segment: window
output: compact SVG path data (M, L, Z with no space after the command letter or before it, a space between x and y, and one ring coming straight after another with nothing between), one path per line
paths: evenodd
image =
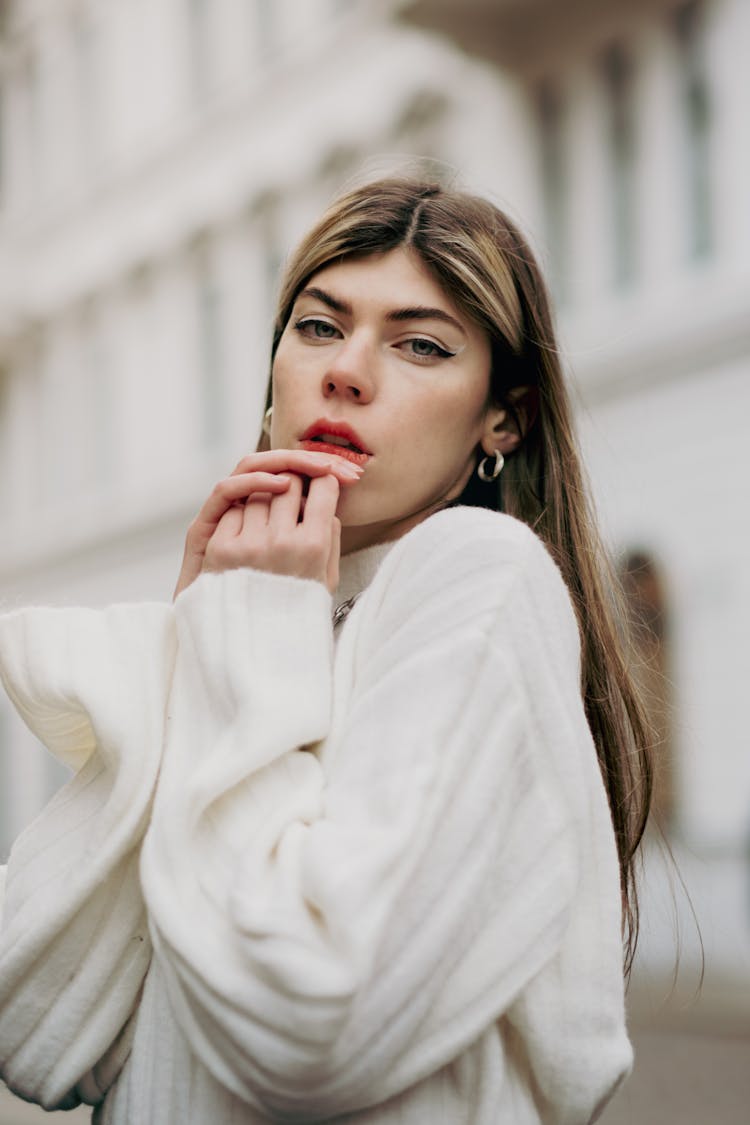
M262 57L272 54L277 45L278 29L275 5L276 0L250 0L254 13L254 21L258 47L257 54Z
M22 109L21 132L25 140L26 178L30 196L35 196L41 183L41 106L39 65L36 54L32 48L26 56L22 65L21 84Z
M5 200L5 177L6 147L7 130L5 116L5 91L2 77L0 77L0 208L2 208Z
M85 308L79 324L81 356L80 363L80 374L83 396L82 411L86 420L88 454L86 469L87 483L107 484L112 480L115 468L116 440L111 366L105 341L99 312L94 306L90 305Z
M551 82L544 82L537 91L536 106L538 125L540 173L545 241L549 256L551 285L558 299L564 299L567 251L567 228L568 188L566 173L564 136L564 105L559 89Z
M46 508L51 488L55 486L59 476L55 462L53 423L48 386L48 342L43 328L38 327L32 332L27 345L27 368L24 379L27 398L27 418L29 425L29 452L27 456L26 467L28 475L27 489L32 505Z
M71 26L73 65L73 76L75 91L75 109L77 121L79 149L82 158L89 166L97 154L100 139L99 116L102 92L99 86L97 69L98 65L98 54L97 29L90 10L82 7L76 11Z
M635 203L636 188L635 177L636 168L635 121L633 91L633 70L631 61L621 44L614 44L604 53L603 70L606 100L608 157L610 170L610 180L613 264L613 279L616 287L628 287L636 276L636 226Z
M284 257L282 246L280 208L278 198L270 192L255 201L254 215L259 251L261 258L261 268L266 306L266 320L272 320L276 313L277 300L280 288Z
M212 81L211 62L210 0L186 0L187 7L189 63L191 88L195 100L201 100L208 92Z
M3 532L0 539L4 539L10 506L10 490L12 485L13 475L11 471L10 452L11 447L10 434L10 382L11 374L9 370L0 366L0 528Z
M683 178L687 193L687 246L690 257L700 259L709 255L712 249L711 148L711 113L710 94L705 55L705 28L703 6L696 0L691 0L677 9L674 24L679 57L680 77L680 98L684 162Z
M221 293L208 263L202 253L198 263L197 273L199 393L199 403L202 441L206 447L213 448L219 445L225 436L227 417L227 405L225 361L223 342L222 306Z
M653 557L647 552L638 550L627 553L621 564L621 577L629 611L634 651L631 670L642 693L645 705L655 734L653 810L660 826L667 828L673 819L675 805L675 784L672 754L671 715L672 704L669 687L668 623L664 585Z

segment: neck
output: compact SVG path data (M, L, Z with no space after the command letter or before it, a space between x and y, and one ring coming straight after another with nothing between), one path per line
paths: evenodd
M445 501L441 500L409 516L394 522L342 527L341 542L341 552L342 556L380 544L393 543L430 516L448 506Z

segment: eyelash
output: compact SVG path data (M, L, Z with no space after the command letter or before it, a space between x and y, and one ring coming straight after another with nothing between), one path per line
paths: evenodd
M416 337L403 342L413 344L426 344L435 350L428 355L412 352L413 358L420 359L443 358L441 359L452 358L456 353L442 347L431 340L424 338Z
M313 340L330 340L336 338L332 335L317 335L317 328L321 326L330 329L334 332L338 330L327 321L312 316L294 321L293 327L299 334ZM452 358L456 353L442 347L430 339L419 337L413 337L401 342L404 344L418 344L427 345L434 350L428 354L411 351L409 356L418 361L427 361L435 358L444 359Z
M307 317L295 321L293 326L298 333L311 339L329 340L335 338L332 336L319 336L314 332L304 330L321 326L337 331L334 326L327 321L317 318Z

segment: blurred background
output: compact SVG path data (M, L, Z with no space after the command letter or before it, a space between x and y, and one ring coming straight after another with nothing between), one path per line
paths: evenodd
M645 848L643 936L628 1000L637 1059L634 1075L603 1116L606 1125L746 1123L750 1091L750 760L743 700L750 677L750 463L750 65L750 0L16 0L0 0L0 600L5 609L31 602L87 604L172 597L186 525L214 482L256 445L266 389L271 318L279 270L290 248L335 193L351 182L406 166L488 195L520 223L543 260L553 290L583 448L607 541L619 561L638 627L638 662L662 736L656 801L667 844L653 830ZM3 699L0 703L0 860L65 775L27 733ZM42 1120L42 1113L0 1091L0 1124Z

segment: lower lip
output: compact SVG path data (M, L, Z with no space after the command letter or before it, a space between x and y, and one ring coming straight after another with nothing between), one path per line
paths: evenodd
M301 447L307 451L325 453L325 454L338 456L359 466L363 466L370 460L370 455L363 453L359 453L341 446L330 443L310 440L300 442Z

